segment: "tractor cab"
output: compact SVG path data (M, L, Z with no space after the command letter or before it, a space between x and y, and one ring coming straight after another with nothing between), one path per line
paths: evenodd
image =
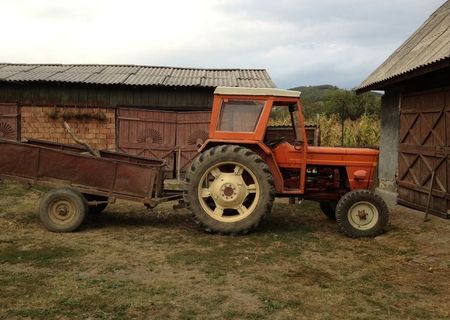
M213 111L209 134L210 139L216 140L246 140L259 143L268 148L273 149L281 143L286 142L299 147L304 147L305 138L304 122L299 98L301 92L280 89L264 88L240 88L218 87L215 91L215 96L213 106ZM292 131L288 133L288 136L278 136L276 128L281 126L286 127L291 127Z

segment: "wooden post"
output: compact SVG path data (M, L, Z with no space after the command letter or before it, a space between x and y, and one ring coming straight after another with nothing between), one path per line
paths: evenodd
M341 145L343 148L344 144L344 123L345 119L344 121L345 113L345 105L343 104L342 103L341 120Z
M435 172L433 169L431 177L430 185L427 202L427 205L425 213L424 222L429 221L428 214L429 216L429 210L431 202L432 195L432 191L435 179Z
M65 120L64 122L64 126L67 131L73 140L77 143L83 146L88 150L90 154L96 157L101 157L100 152L97 150L91 147L86 141L82 140L75 135L72 131L70 126L69 125Z
M181 163L181 148L182 147L178 146L177 151L177 165L176 163L177 169L177 174L176 172L177 177L177 181L180 182L181 180L181 167L180 169Z

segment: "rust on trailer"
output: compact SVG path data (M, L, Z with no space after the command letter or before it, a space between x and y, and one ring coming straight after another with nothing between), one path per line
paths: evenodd
M101 157L94 157L87 153L85 149L80 147L36 140L30 140L26 142L19 142L0 139L0 178L9 178L37 184L53 186L71 186L83 193L141 202L147 205L154 204L154 199L160 196L162 191L161 173L164 161L157 159L144 158L116 152L101 151Z

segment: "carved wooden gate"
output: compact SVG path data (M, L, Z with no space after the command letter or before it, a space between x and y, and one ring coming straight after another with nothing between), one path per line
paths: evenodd
M210 122L211 112L181 112L177 114L177 146L181 148L180 159L180 168L181 172L184 172L197 153L198 148L207 140Z
M4 139L19 140L19 117L18 108L17 104L10 104L0 103L0 138Z
M130 154L162 159L166 160L166 166L165 171L170 172L173 170L174 160L173 153L176 142L176 114L172 112L167 112L148 110L121 108L118 115L118 146L119 150Z
M166 160L166 167L165 169L167 177L174 177L177 166L177 158L178 154L180 158L180 171L184 172L191 161L195 156L198 148L198 144L201 144L207 139L210 120L210 112L170 112L154 110L148 110L124 108L120 108L118 112L118 144L119 150L127 153L149 157L155 157Z
M399 175L398 179L399 187L399 203L414 207L421 210L426 208L432 173L435 172L431 205L431 211L435 214L445 217L450 217L450 97L450 89L435 91L402 96L400 116Z

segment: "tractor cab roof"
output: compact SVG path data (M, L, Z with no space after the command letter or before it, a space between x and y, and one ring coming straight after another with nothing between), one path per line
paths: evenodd
M243 96L241 95L252 96L265 96L284 97L299 98L301 93L301 92L297 91L281 89L271 88L255 88L233 87L217 87L214 92L214 94L225 95L238 95Z

